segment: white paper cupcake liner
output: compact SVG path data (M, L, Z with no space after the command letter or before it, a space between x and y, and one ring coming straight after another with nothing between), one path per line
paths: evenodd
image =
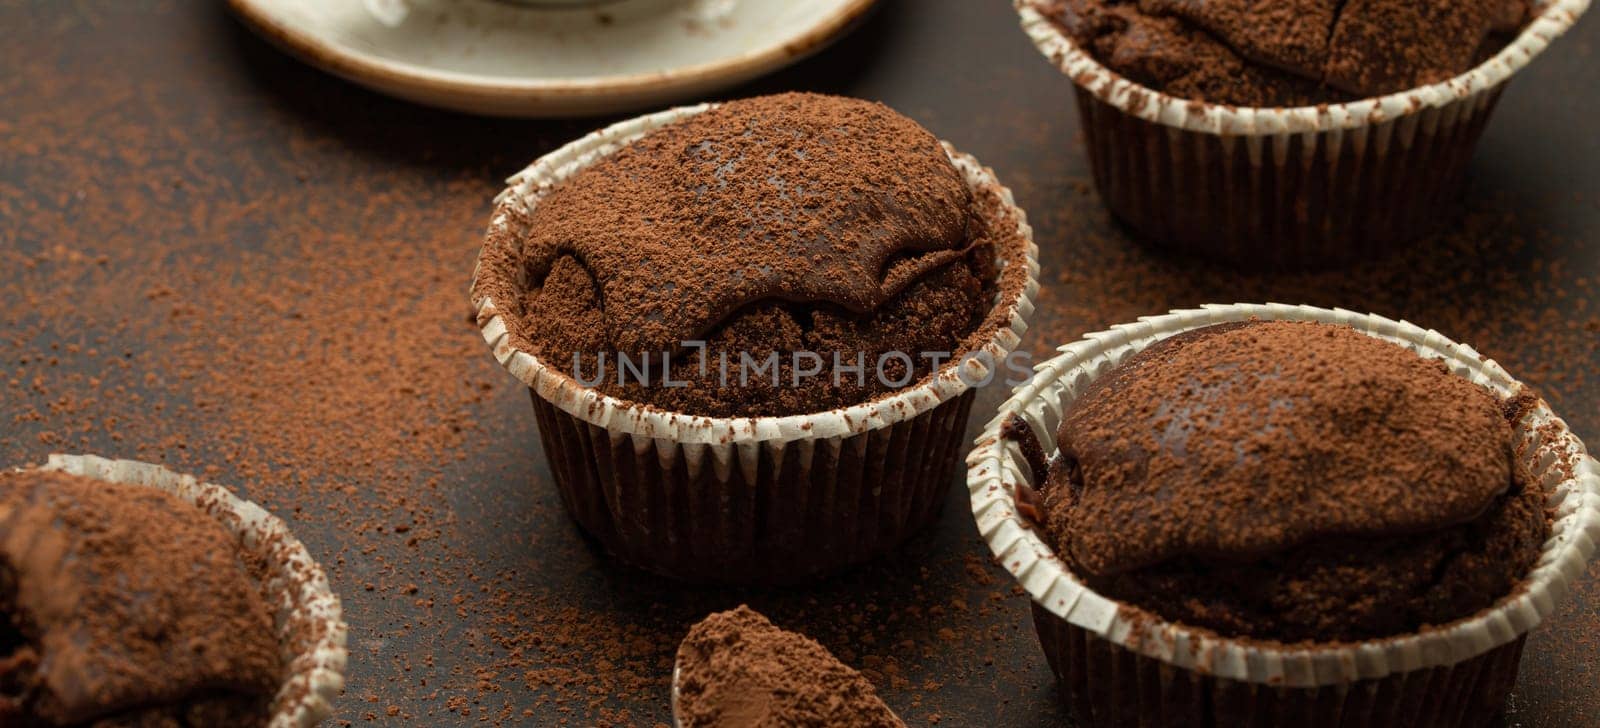
M1180 725L1184 705L1210 712L1232 704L1246 716L1297 715L1303 725L1466 725L1491 718L1513 681L1523 637L1554 611L1600 541L1600 465L1542 399L1518 425L1519 454L1534 477L1552 494L1553 530L1532 573L1516 594L1476 616L1421 633L1358 643L1291 647L1225 638L1129 609L1093 591L1072 575L1015 507L1013 484L1034 482L1015 444L1000 439L1001 425L1013 414L1023 417L1051 455L1064 408L1092 381L1159 339L1204 326L1252 319L1309 321L1342 324L1445 362L1451 371L1508 398L1524 390L1498 364L1436 332L1378 316L1304 306L1236 304L1172 312L1116 327L1060 348L1060 355L1038 366L1035 380L1017 389L983 433L969 459L968 485L977 526L996 557L1033 599L1042 642L1076 709L1096 713L1096 724Z
M737 583L793 582L811 578L870 558L892 548L933 519L961 461L965 426L975 391L968 383L987 381L992 369L980 358L949 366L922 384L865 404L813 414L782 417L710 418L667 412L603 395L514 345L497 303L481 287L486 275L504 275L486 268L480 259L471 291L482 333L503 366L531 389L545 454L566 507L579 524L622 561L686 580ZM677 108L618 123L558 149L510 179L490 224L490 241L508 225L508 210L529 211L553 188L588 165L652 131L711 109L712 105ZM1001 249L1003 276L1025 272L1026 284L1014 300L995 302L1005 316L992 339L980 349L997 368L1021 340L1038 286L1038 252L1024 214L990 170L946 145L947 154L977 193L997 195L1004 215L1016 222L1017 252Z
M338 597L333 594L324 572L282 521L253 503L241 500L224 488L150 464L77 455L54 455L38 470L63 472L109 482L157 488L192 504L236 535L242 548L254 552L270 567L270 578L264 586L267 597L274 605L280 650L287 673L272 702L269 728L311 728L331 714L332 706L344 687L347 631Z
M1470 158L1506 83L1587 11L1589 0L1537 0L1538 16L1501 52L1468 72L1443 82L1393 94L1351 102L1292 108L1250 108L1185 100L1134 83L1093 59L1038 9L1050 0L1014 0L1023 28L1039 50L1075 84L1094 179L1111 212L1145 238L1176 251L1256 265L1299 266L1364 259L1435 228L1446 219L1465 183Z

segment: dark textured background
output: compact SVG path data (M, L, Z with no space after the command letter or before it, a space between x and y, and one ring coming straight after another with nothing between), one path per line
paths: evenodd
M1056 725L1065 721L1026 617L1027 605L986 557L960 488L953 488L941 523L894 558L803 591L742 593L677 587L613 565L590 549L561 511L539 451L525 393L482 352L463 367L494 386L467 414L481 443L466 461L437 463L431 485L415 496L433 508L450 556L410 553L397 539L352 540L331 514L346 495L312 484L289 504L276 489L236 485L285 517L331 570L352 627L349 685L337 717L357 723L656 724L668 720L665 672L676 638L704 613L749 600L785 625L806 630L878 679L887 700L915 725ZM50 251L116 256L156 249L201 269L270 271L293 254L283 239L326 228L344 235L391 235L385 209L403 204L414 221L394 245L443 240L460 273L436 284L462 293L455 346L476 336L463 321L473 250L502 177L602 122L526 123L460 117L385 99L302 66L257 40L214 1L0 0L0 251L5 266L32 256L58 282L67 270ZM1254 276L1158 255L1127 239L1101 209L1089 181L1068 83L1031 49L1004 0L887 0L864 26L822 55L727 96L803 88L883 100L994 167L1038 227L1046 289L1027 344L1036 351L1137 315L1210 301L1273 299L1371 310L1428 325L1470 343L1542 388L1583 437L1600 437L1593 370L1600 327L1592 284L1600 270L1600 67L1594 53L1600 22L1591 18L1513 82L1481 147L1464 217L1448 232L1397 255L1335 275ZM1600 604L1592 575L1530 643L1507 724L1556 727L1600 724L1600 675L1593 638ZM64 443L45 434L105 404L36 408L51 384L31 393L15 383L0 390L0 463L38 462ZM217 480L236 483L210 434L175 420L164 427L176 440L133 442L90 431L65 443L102 454L214 465ZM6 365L54 347L50 290L23 297L11 285L4 307ZM122 313L154 322L168 313L161 302L132 295ZM159 337L125 341L124 327L107 327L104 336L134 349L163 346ZM461 572L526 598L462 588ZM59 367L93 374L93 362L63 354ZM140 221L162 209L159 246ZM1004 393L991 388L975 411L992 411ZM161 450L181 439L186 455L167 459ZM161 395L183 398L179 376ZM26 405L42 417L12 417Z

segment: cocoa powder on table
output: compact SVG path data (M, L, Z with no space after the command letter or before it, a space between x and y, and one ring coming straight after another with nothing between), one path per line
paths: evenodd
M234 486L286 519L330 570L352 621L353 679L338 714L354 721L438 722L444 716L509 725L536 717L567 725L653 725L664 708L673 650L690 621L741 596L700 596L676 607L634 605L654 616L640 623L577 605L612 598L603 585L577 594L542 592L527 574L502 573L461 549L461 494L475 487L439 464L483 454L484 438L503 443L533 436L528 422L485 417L503 408L520 416L528 396L489 357L468 319L462 293L486 209L466 205L496 192L493 176L365 191L382 215L346 220L350 169L322 169L336 151L314 144L300 151L304 180L285 192L260 184L255 198L217 201L202 211L145 203L143 193L113 188L123 219L85 213L76 222L87 245L57 242L0 251L10 273L0 280L5 336L0 338L0 387L6 402L0 448L9 463L36 462L52 451L84 449L171 464ZM1542 390L1581 429L1594 426L1564 393L1582 391L1600 323L1581 291L1561 237L1525 237L1529 224L1507 200L1482 199L1456 229L1391 256L1338 271L1258 277L1152 253L1118 233L1084 180L1060 203L1033 205L1031 221L1045 236L1045 284L1026 346L1042 357L1058 344L1143 314L1210 301L1296 300L1404 316L1472 344ZM941 696L952 681L1007 684L1048 701L1051 688L1039 679L1024 597L992 566L974 536L963 554L908 555L816 592L822 604L853 604L862 592L902 601L889 613L832 607L829 628L814 627L806 599L766 597L761 610L806 628L868 674L918 724L954 712ZM374 644L418 634L453 634L455 624L492 625L462 641L465 659L374 652ZM596 561L557 511L546 520L557 532L514 546L531 560ZM256 253L221 248L202 258L203 241L251 230L274 219L271 249ZM22 200L25 225L42 224L58 212L43 200L70 198L75 178L42 182L39 196ZM1532 664L1583 665L1579 642L1536 638ZM1580 595L1556 618L1576 625L1595 617ZM151 174L195 186L179 169L152 162ZM1043 194L1036 182L1018 188L1024 203ZM643 593L674 594L672 585L638 586ZM641 714L618 703L657 705L655 714ZM1539 261L1531 269L1506 263L1525 254ZM534 516L560 507L547 498L535 503ZM316 353L311 368L285 354ZM983 406L993 407L1005 393L991 390ZM382 322L386 335L361 337Z
M169 160L96 140L141 139L150 118L188 142L181 111L159 103L160 94L88 79L83 87L51 87L57 96L91 92L123 105L122 114L99 119L91 136L48 104L26 111L31 156L74 159L86 147L138 171L142 184L102 186L94 164L28 177L29 195L5 198L23 246L1 248L0 307L1 416L0 451L7 465L41 461L49 452L80 451L156 462L227 485L282 517L329 571L351 626L351 678L337 715L346 720L437 722L447 717L514 725L534 714L567 725L650 725L619 702L665 706L672 651L691 617L663 616L636 626L619 614L597 616L581 606L595 595L553 592L503 563L595 562L553 499L535 499L514 519L536 519L553 533L492 543L501 552L485 557L474 521L505 509L478 501L475 479L536 458L531 416L501 419L494 411L526 415L526 389L498 367L469 319L464 292L491 198L500 186L489 169L434 182L405 176L378 183L335 137L300 138L278 157L229 177L186 160ZM870 669L895 674L896 664L871 647L858 654ZM71 237L47 233L75 203ZM252 125L236 120L215 134L242 138ZM492 165L502 171L528 160L506 158ZM846 628L869 639L871 630L857 623ZM389 644L417 646L399 654Z
M0 467L40 461L50 452L79 450L160 462L228 484L283 517L329 571L351 623L352 678L333 724L652 726L666 723L667 684L677 642L696 619L747 600L780 623L802 629L869 677L912 725L1045 721L1059 716L1020 591L990 560L955 493L936 532L883 562L799 593L695 593L615 567L578 537L540 469L525 389L498 368L467 318L466 287L492 198L505 175L602 122L521 125L439 114L364 93L298 65L236 27L215 4L39 3L0 11L0 98L0 357ZM1023 346L1042 357L1087 331L1199 302L1276 300L1348 307L1408 319L1470 344L1540 390L1584 437L1600 435L1589 399L1600 334L1588 217L1600 202L1591 191L1531 185L1516 114L1501 114L1490 134L1467 216L1443 235L1345 270L1264 277L1151 253L1118 229L1093 193L1073 131L1066 84L1028 48L1005 4L929 3L929 23L974 18L997 33L971 39L1004 64L962 64L941 89L885 86L944 49L921 31L903 31L930 50L920 57L867 53L878 69L850 89L884 98L994 166L1028 211L1043 253L1042 293ZM1595 580L1591 574L1529 643L1511 716L1594 715ZM1519 80L1522 101L1585 91L1581 59L1551 53ZM1538 162L1569 149L1555 135L1530 147ZM1005 394L994 386L974 406L991 412ZM993 99L977 113L966 98ZM38 16L52 23L18 33Z

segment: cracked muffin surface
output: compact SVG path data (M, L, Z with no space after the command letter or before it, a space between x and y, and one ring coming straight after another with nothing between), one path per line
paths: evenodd
M1338 325L1251 321L1199 329L1158 342L1094 382L1068 409L1057 434L1059 451L1048 467L1040 518L1056 552L1092 589L1174 621L1237 636L1285 642L1347 642L1403 634L1473 615L1511 593L1531 570L1549 530L1543 492L1517 464L1509 408L1488 391L1403 348Z
M973 188L932 133L879 103L811 94L786 94L730 102L653 131L556 184L529 212L511 210L485 246L486 292L505 308L512 341L585 385L620 399L687 414L722 417L798 415L861 404L924 380L943 364L986 344L1003 321L1003 290L1023 284L1002 275L997 259L1022 260L1025 243L998 190ZM639 372L623 369L625 355Z
M1451 79L1500 51L1526 23L1531 12L1527 0L1034 0L1034 5L1078 45L1108 67L1135 82L1181 98L1249 107L1290 107L1342 102L1399 92Z

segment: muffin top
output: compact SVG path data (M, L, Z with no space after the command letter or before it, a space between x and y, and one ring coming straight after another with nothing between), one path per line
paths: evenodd
M1136 82L1182 98L1252 107L1297 106L1339 102L1399 92L1449 79L1470 69L1506 44L1508 34L1521 28L1530 13L1526 0L1039 0L1040 6L1077 43L1108 67Z
M800 414L860 403L894 389L871 376L837 385L824 375L796 387L790 354L812 351L831 366L835 352L849 365L862 353L870 366L886 351L909 352L914 382L930 373L920 351L964 352L992 307L996 290L995 243L1018 237L989 219L1000 206L993 190L975 194L936 139L912 121L877 103L818 95L790 94L732 102L657 130L595 162L553 189L528 213L509 211L507 225L492 231L482 265L517 273L489 278L483 290L511 311L512 338L537 356L608 394L689 414L731 416ZM761 371L740 378L741 354L762 363L778 353L777 376ZM645 365L647 382L621 381L618 354ZM663 356L672 354L671 372L664 372ZM888 380L905 387L897 371Z
M805 636L777 628L767 618L744 605L734 610L713 614L692 628L680 647L677 714L684 728L777 728L781 726L826 726L842 728L903 728L904 724L877 695L871 683L858 672L837 660L826 648Z
M269 702L282 677L273 614L260 588L263 566L244 559L229 532L194 506L164 492L57 473L0 473L0 724L31 726L64 726L84 724L265 725Z
M1232 632L1285 640L1362 639L1466 616L1503 597L1528 570L1547 532L1540 494L1515 465L1512 429L1501 402L1490 392L1403 348L1338 325L1289 322L1247 322L1203 328L1159 341L1096 381L1068 409L1058 432L1059 454L1051 465L1044 494L1044 524L1060 555L1092 586L1172 618Z

